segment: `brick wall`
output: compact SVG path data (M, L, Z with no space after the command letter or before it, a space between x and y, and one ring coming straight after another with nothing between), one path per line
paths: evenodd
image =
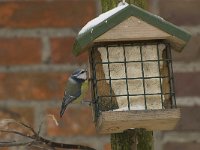
M156 132L155 135L156 139L155 145L155 149L162 150L195 150L200 149L200 112L200 49L200 14L199 10L200 6L200 1L198 0L153 0L149 0L150 4L150 11L179 26L182 27L191 32L192 38L188 44L185 48L182 53L173 52L174 64L175 80L176 94L178 106L182 108L182 118L177 127L176 131L162 132Z
M78 32L86 23L97 15L98 2L94 0L8 0L10 1L0 0L0 119L5 118L12 118L22 120L32 125L37 129L43 119L48 118L44 126L41 135L57 141L68 143L86 144L99 149L103 149L109 142L109 137L97 135L94 126L92 119L92 113L90 107L72 103L62 119L60 119L59 114L60 107L67 78L73 70L87 63L88 59L86 53L78 57L74 57L71 51L76 36ZM45 117L49 114L54 114L59 123L57 127L51 118Z
M109 140L109 136L97 135L92 120L92 113L90 107L72 103L62 119L59 118L59 111L64 88L65 82L72 71L87 62L87 53L77 57L73 56L71 50L76 36L81 27L87 22L96 16L99 10L97 0L17 0L0 0L0 118L13 118L22 120L31 124L37 129L42 120L49 114L54 114L59 123L58 128L51 119L47 119L41 134L57 141L71 143L87 144L99 150L110 150ZM200 39L200 23L199 16L200 0L167 0L149 0L149 10L154 13L159 15L165 19L190 31L193 35L192 39L182 53L173 53L175 62L174 67L176 82L177 101L179 106L183 107L182 111L183 117L175 131L165 132L155 132L155 146L157 150L180 149L186 150L193 149L200 149L200 118L198 114L200 110Z

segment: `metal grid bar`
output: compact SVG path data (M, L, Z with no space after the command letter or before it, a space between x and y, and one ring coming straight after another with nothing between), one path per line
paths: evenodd
M167 51L167 57L171 58L171 61L168 62L168 68L169 76L171 77L170 80L170 89L171 91L169 92L173 93L171 96L172 105L171 103L172 108L177 108L176 102L175 91L175 86L174 81L173 70L172 61L172 57L171 53L170 46L171 45L167 44L167 49L168 53Z
M160 84L161 98L162 109L163 107L164 109L164 103L163 105L164 102L162 93L163 93L162 85L162 81L161 78L159 78ZM160 59L159 56L160 58L159 47L158 49L158 44L155 46L157 46L157 50L158 60L158 64L159 76L161 76L161 73L160 69L161 67L159 59Z
M152 79L159 78L157 79L162 78L169 78L169 76L164 76L160 77L158 76L156 77L146 77L142 78L142 77L128 78L112 78L112 80L122 80L131 79L129 80L138 79ZM110 79L108 79L97 79L97 81L106 81Z
M129 94L129 96L145 96L143 95L150 96L159 95L162 93L150 93L146 94ZM119 95L114 95L111 97L116 97L127 96L126 94L123 94ZM169 95L174 93L169 92L171 93L163 93L163 95ZM105 95L103 96L98 96L101 97L110 97L109 95Z
M123 46L124 62L125 68L125 73L126 79L125 77L126 83L127 94L128 106L128 110L130 110L130 103L129 94L128 81L127 68L126 62L126 58L125 47Z
M144 66L143 62L144 64L143 59L142 51L142 47L140 44L140 48L141 62L142 72L142 76L143 80L142 78L143 83L144 93L144 100L145 108L147 111L147 106L146 93L145 83L144 74Z
M106 46L107 57L108 63L108 71L109 79L110 93L111 101L110 106L111 110L113 110L112 105L112 85L110 71L110 65L109 61L110 63L109 58L109 53L108 46Z
M98 91L97 87L98 88L97 84L96 75L96 67L95 69L96 66L94 64L93 54L94 55L93 53L95 49L93 46L91 53L91 55L92 59L91 57L92 65L92 78L94 94L93 93L94 99L94 104L96 109L94 110L96 110L95 113L95 121L99 116L99 112L100 114L99 109L99 102L98 93L97 89Z
M151 95L161 95L162 108L164 109L163 102L163 95L169 95L171 96L172 104L172 108L176 106L176 102L174 90L174 82L172 66L172 62L170 50L170 45L167 43L162 41L152 42L148 42L144 41L146 42L121 43L112 43L110 46L110 43L106 43L98 45L99 44L95 44L92 50L94 53L91 52L91 57L93 57L95 52L96 50L97 52L98 47L102 47L106 48L107 54L107 58L108 62L99 62L95 60L92 59L92 63L93 68L92 73L93 71L93 78L94 82L93 83L94 93L93 95L96 103L95 103L97 110L96 109L97 118L101 110L99 110L99 99L106 97L110 97L111 99L111 104L110 109L113 110L112 103L113 97L127 96L128 100L128 106L130 111L130 104L129 97L132 96L144 96L145 105L145 109L149 109L147 107L146 96ZM141 61L128 61L126 60L125 51L125 46L140 46ZM153 44L157 45L157 47L158 59L154 60L143 60L143 56L142 58L143 53L142 46L147 45L153 45ZM125 71L126 77L124 78L118 78L114 79L111 77L110 66L113 63L124 63L125 67ZM143 83L144 93L140 94L129 94L128 83L129 78L131 80L138 79L142 79ZM112 92L112 80L126 80L127 88L126 86L127 94L119 95L113 95ZM137 78L132 77L128 78L127 73L127 63L135 63L133 62L141 63L142 71L142 77L135 77ZM124 61L112 61L112 63L109 59L109 47L123 47L124 53ZM145 80L148 79L152 79L157 77L160 81L160 93L146 93ZM144 68L144 63L146 62L158 62L159 72L159 76L155 76L145 77ZM97 64L107 64L108 66L109 74L109 78L99 79L96 78L96 69L95 69ZM97 83L100 81L109 81L110 94L108 95L98 95ZM167 93L163 93L162 84L161 79L165 79L163 78L169 78L170 82L170 91ZM161 43L166 45L166 59L162 59L159 57L158 44L160 44ZM167 63L168 67L168 75L162 76L161 77L160 62L162 62L162 61Z
M161 59L159 60L144 60L146 61L143 60L142 62L154 62L161 61L166 62L167 61L171 61L171 59L164 59L166 60ZM112 61L114 62L109 62L109 64L116 63L124 63L124 61ZM95 66L97 64L108 64L108 62L95 62ZM128 63L135 63L133 62L137 63L142 61L125 61Z

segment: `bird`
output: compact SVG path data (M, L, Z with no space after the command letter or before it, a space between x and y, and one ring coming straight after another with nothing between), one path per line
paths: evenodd
M62 117L68 105L69 104L74 101L79 97L80 97L81 93L81 87L83 83L87 80L87 70L85 69L78 69L74 71L68 79L64 93L64 95L61 107L60 113L60 117Z

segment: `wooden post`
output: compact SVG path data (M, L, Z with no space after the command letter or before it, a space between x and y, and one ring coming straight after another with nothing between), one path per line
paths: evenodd
M147 131L144 129L131 129L127 130L122 133L111 134L111 144L112 150L152 150L153 148L153 132L151 131ZM117 5L121 0L101 0L102 10L102 12L105 12L117 6ZM147 0L126 0L127 3L132 4L133 4L142 8L145 9L147 8Z

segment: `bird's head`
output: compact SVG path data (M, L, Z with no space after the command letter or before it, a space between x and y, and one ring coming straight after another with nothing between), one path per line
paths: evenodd
M83 82L86 80L87 80L87 70L85 69L79 69L75 71L74 71L71 76L71 78L72 78L77 81L82 83Z

